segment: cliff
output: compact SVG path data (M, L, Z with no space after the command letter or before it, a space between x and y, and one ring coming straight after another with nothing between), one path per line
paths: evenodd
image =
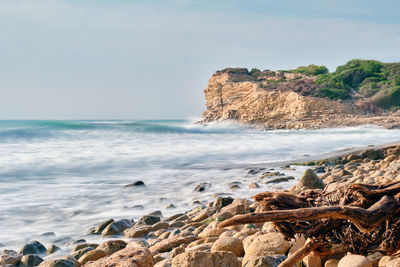
M365 124L375 124L391 128L400 127L400 118L398 113L392 112L388 116L388 108L379 104L376 100L376 95L369 97L364 96L353 88L348 89L349 95L342 94L345 89L335 88L327 90L327 84L319 81L323 79L328 80L330 75L323 69L318 69L312 73L297 70L303 68L322 67L311 65L307 67L302 67L292 71L264 71L230 68L217 72L210 78L206 89L204 90L207 110L203 114L203 122L208 122L226 120L236 120L243 123L262 125L268 128L279 129L318 128L326 127L347 126ZM322 72L316 76L314 72ZM392 110L397 106L391 105ZM382 92L375 93L382 96ZM327 91L331 95L326 95Z

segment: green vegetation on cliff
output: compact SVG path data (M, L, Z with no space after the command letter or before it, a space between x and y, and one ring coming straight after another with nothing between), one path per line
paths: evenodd
M363 98L369 98L380 107L388 108L400 105L400 63L383 63L373 60L360 60L356 59L348 62L345 65L337 67L335 72L323 74L318 76L315 82L320 86L316 95L320 97L328 97L334 99L347 99L355 96Z
M278 72L267 70L252 69L249 71L245 68L228 68L221 71L232 74L249 75L253 79L262 80L266 83L273 84L279 84L287 81L285 77L284 73L296 73L311 77L315 77L315 90L309 94L318 97L325 97L338 100L342 100L358 98L365 99L381 107L388 109L400 109L400 63L384 63L374 60L366 60L354 59L341 66L337 67L336 71L329 73L328 69L324 66L315 65L301 66L296 69L279 71ZM270 80L268 77L274 77Z

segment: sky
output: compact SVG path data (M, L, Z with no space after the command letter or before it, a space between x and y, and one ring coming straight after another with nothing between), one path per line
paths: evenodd
M217 70L229 67L241 67L265 69L289 69L311 64L326 65L331 71L353 58L374 59L386 62L400 62L400 1L396 0L291 0L158 0L0 0L0 119L178 119L199 117L205 109L204 89L210 76Z

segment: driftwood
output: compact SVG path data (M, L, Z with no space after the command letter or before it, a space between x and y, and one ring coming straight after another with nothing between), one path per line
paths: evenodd
M328 193L321 190L308 190L298 194L294 194L286 192L266 192L255 195L255 199L260 205L259 212L236 216L220 223L219 227L250 223L273 222L277 229L288 239L294 238L295 233L304 234L306 238L310 238L310 242L286 259L280 266L282 267L291 266L313 251L318 254L325 255L335 253L337 248L359 254L366 254L378 251L388 255L396 253L400 248L400 182L382 185L355 184L349 187L342 187L337 191Z

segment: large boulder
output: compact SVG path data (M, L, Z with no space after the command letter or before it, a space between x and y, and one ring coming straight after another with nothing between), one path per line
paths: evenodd
M172 267L228 267L226 266L233 267L239 267L241 266L235 254L231 252L212 252L212 253L200 251L191 251L189 252L185 252L178 255L172 259Z
M290 243L284 239L282 235L278 233L267 233L265 234L255 234L246 238L243 242L245 251L244 262L251 256L262 256L274 254L285 254L290 247Z
M152 255L150 251L146 247L140 246L135 242L130 242L125 248L107 257L102 258L96 261L92 261L85 264L84 267L103 267L107 266L120 267L154 267L154 260Z
M232 237L222 237L224 238L220 238L212 245L211 250L211 252L222 251L228 251L232 252L238 257L242 257L244 254L244 250L242 242L240 239Z
M9 264L16 265L19 260L21 259L21 255L15 251L13 250L3 250L0 256L0 266Z
M265 255L263 256L251 256L246 258L246 260L243 260L242 266L245 267L276 267L287 258L283 255Z
M124 230L133 226L133 221L126 219L122 219L117 221L116 221L106 226L102 232L102 236L106 236L119 234L123 232Z
M79 261L79 263L83 265L84 264L91 261L95 261L102 258L107 256L108 255L107 252L101 249L96 248L96 249L90 251L81 256L78 261Z
M358 255L353 254L343 257L339 262L338 267L372 267L372 265L367 258L361 255Z
M120 250L125 248L127 244L126 243L125 241L121 240L109 240L99 245L98 248L103 250L108 254L106 255L110 255Z
M19 253L22 255L34 254L41 255L47 254L46 253L46 249L41 243L37 241L33 241L33 242L27 244L22 247Z
M43 260L40 256L31 254L27 254L29 255L24 255L21 259L18 265L18 267L31 267L38 266Z
M311 189L324 189L325 186L323 182L318 176L315 172L310 169L306 169L302 177L295 188L300 189L304 187Z

